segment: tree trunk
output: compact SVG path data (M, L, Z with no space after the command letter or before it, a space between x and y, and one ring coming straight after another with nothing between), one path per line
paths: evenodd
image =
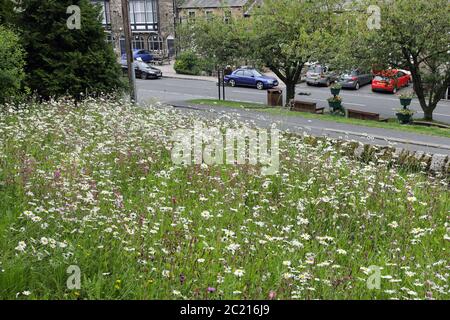
M294 99L295 97L295 92L296 82L291 80L287 80L285 83L286 87L286 104L288 104L290 100Z
M423 108L424 114L424 119L427 121L433 121L433 112L432 110L434 109L428 108Z

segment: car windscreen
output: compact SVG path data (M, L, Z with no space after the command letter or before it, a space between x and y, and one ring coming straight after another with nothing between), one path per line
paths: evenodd
M379 76L377 76L373 79L376 81L389 81L390 79L391 78Z
M147 63L139 61L137 61L136 64L139 68L144 69L151 68Z
M343 79L350 79L354 76L356 76L352 73L350 72L346 72L342 74L341 77Z
M323 69L322 67L318 66L313 66L309 68L308 71L312 73L322 73Z

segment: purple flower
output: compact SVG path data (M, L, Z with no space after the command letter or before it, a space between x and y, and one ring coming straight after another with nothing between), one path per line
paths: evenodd
M212 293L216 291L216 288L212 287L208 287L207 291L210 293Z
M183 284L185 282L186 278L183 274L180 274L180 283Z
M54 179L56 180L60 178L61 177L61 173L59 169L55 171L54 174Z
M269 294L269 298L270 300L274 300L276 297L276 292L274 291L270 291Z

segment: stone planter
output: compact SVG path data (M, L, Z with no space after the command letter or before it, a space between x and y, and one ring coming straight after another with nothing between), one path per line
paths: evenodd
M398 119L401 124L410 124L412 121L412 115L400 113L396 113L396 115Z
M412 100L411 98L400 98L400 102L402 106L406 108L407 107L411 104Z
M339 94L341 90L342 89L334 88L330 88L331 94L334 96L340 95Z
M328 101L329 107L334 111L341 109L342 109L342 102L340 101Z

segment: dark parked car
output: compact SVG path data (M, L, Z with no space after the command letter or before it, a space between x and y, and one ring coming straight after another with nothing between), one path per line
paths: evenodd
M278 86L278 79L264 75L255 69L241 68L236 70L230 75L224 77L225 82L229 84L233 87L238 86L244 86L255 87L260 90L272 88Z
M162 77L162 73L160 69L154 67L142 61L136 61L134 62L135 72L136 78L146 79L151 78L155 79L160 78ZM122 67L125 72L127 69L127 64L123 65L122 63Z
M352 89L359 90L360 87L369 84L371 84L373 77L373 75L369 72L364 72L357 69L353 70L353 71L345 73L341 75L338 81L342 86L344 88L348 88Z
M133 50L133 56L134 60L138 60L136 59L141 58L143 62L149 63L150 62L153 60L153 56L149 51L142 49L137 49ZM120 63L124 64L124 60L126 65L126 54L123 54L121 58L122 62Z
M315 65L310 66L306 74L306 81L307 85L321 85L330 86L332 82L333 83L337 81L337 77L336 73L330 70L329 67L317 64Z

